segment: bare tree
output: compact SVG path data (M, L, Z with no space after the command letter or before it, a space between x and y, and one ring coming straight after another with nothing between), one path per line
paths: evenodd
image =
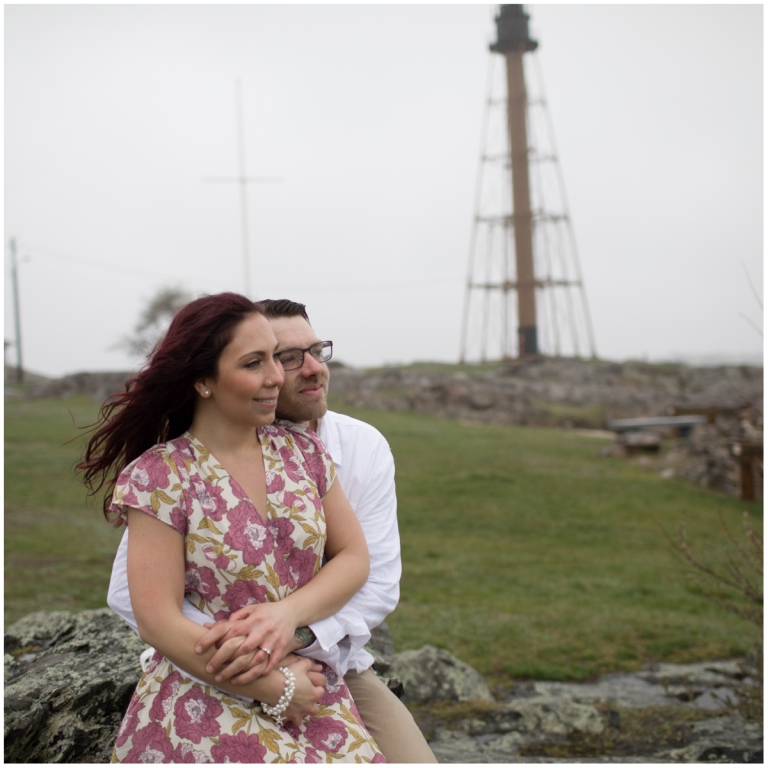
M116 345L138 356L144 356L148 354L162 337L176 312L193 298L188 293L177 287L163 287L150 299L142 311L132 336L123 337Z
M729 528L720 512L720 520L725 538L720 558L712 558L711 553L703 558L691 550L684 525L680 524L677 536L673 538L665 529L665 534L683 563L690 569L687 576L695 582L710 601L727 611L757 626L760 631L759 638L740 667L744 681L730 686L734 699L716 697L724 708L738 712L747 719L759 722L763 721L763 536L753 527L746 510L743 514L744 537L739 539Z

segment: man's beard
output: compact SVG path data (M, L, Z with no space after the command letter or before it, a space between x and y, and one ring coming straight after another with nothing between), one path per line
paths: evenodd
M288 390L284 387L280 390L276 411L276 418L296 422L302 422L318 420L324 416L327 410L327 400L325 391L322 397L316 398L310 401L302 399L298 391ZM326 383L319 378L314 381L310 380L301 381L301 388L307 388L313 384Z

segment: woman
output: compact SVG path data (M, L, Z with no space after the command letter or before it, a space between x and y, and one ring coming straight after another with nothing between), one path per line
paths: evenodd
M105 404L80 466L92 494L106 485L104 513L131 527L128 574L131 598L142 639L157 649L131 700L117 737L113 762L270 762L383 761L343 684L325 667L291 655L281 658L296 629L333 614L361 587L368 575L368 556L361 528L335 477L332 461L315 435L301 426L272 424L283 375L271 327L252 300L228 293L199 298L180 310L144 368L118 397ZM264 676L244 686L216 680L207 668L216 648L200 654L194 650L206 630L183 616L181 605L185 595L216 621L252 602L264 603L260 651L266 663ZM325 673L335 682L325 691Z

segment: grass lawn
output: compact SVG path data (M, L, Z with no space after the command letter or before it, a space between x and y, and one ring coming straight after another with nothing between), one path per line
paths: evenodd
M376 425L388 439L395 454L404 567L400 605L389 619L398 651L430 643L445 647L499 684L515 678L584 679L607 671L632 669L649 660L686 661L743 655L758 636L758 629L710 604L677 563L660 526L673 532L684 519L695 551L717 560L724 544L718 512L739 535L744 508L761 531L762 503L741 501L664 479L628 461L595 457L604 440L571 432L544 429L464 425L414 413L393 413L334 407ZM84 489L70 471L81 451L72 422L85 425L94 419L98 407L84 398L6 402L5 618L8 623L33 610L77 610L104 606L112 557L120 535L104 521L97 503L86 506Z

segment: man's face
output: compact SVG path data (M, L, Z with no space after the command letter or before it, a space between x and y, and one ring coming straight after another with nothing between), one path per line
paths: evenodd
M289 420L298 423L314 421L322 417L327 410L327 394L330 375L327 364L317 362L310 354L306 352L301 368L284 372L285 380L279 394L276 414L277 418ZM320 340L312 328L304 318L298 316L269 319L278 342L278 351L297 348L304 350Z

